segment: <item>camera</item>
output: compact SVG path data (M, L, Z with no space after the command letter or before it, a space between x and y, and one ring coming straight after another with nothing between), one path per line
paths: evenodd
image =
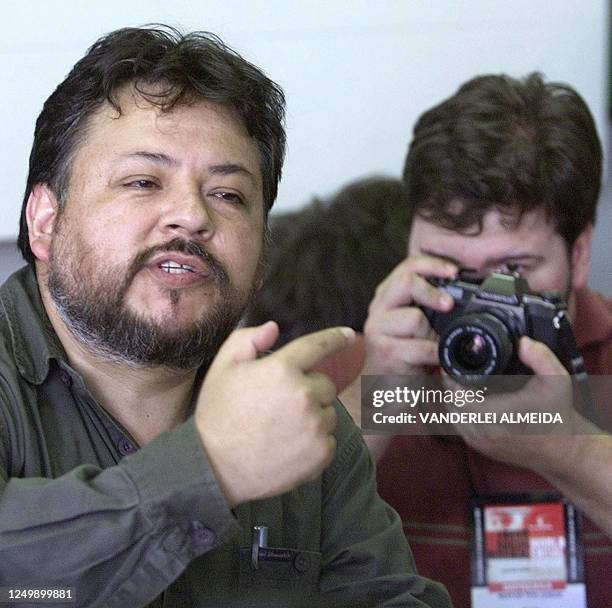
M490 375L529 375L533 372L520 362L518 355L518 341L522 334L546 344L571 373L575 342L567 315L565 303L557 292L530 293L527 281L516 273L508 272L494 272L484 279L475 279L462 272L456 280L429 278L429 282L451 296L455 303L451 310L445 314L422 306L424 313L439 337L439 354L440 364L447 373L463 384L475 384L484 382Z

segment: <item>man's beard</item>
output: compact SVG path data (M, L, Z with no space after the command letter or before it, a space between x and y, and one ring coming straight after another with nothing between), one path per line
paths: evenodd
M237 325L255 290L243 295L232 285L222 264L198 243L177 238L163 245L150 248L136 256L126 270L110 267L97 258L93 250L75 245L78 237L61 230L56 236L49 264L48 289L59 314L70 331L87 350L103 359L127 365L144 367L159 366L183 370L189 370L209 365L225 339ZM126 293L136 275L154 255L165 251L180 252L201 257L210 270L209 284L219 295L197 321L182 329L167 329L167 324L171 327L182 296L180 289L167 289L167 296L172 306L166 317L170 323L165 323L163 319L153 320L130 309L125 300ZM253 286L259 283L256 275ZM261 274L261 260L257 268Z

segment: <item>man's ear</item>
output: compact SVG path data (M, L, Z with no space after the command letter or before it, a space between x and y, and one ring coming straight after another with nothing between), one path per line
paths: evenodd
M37 259L43 262L47 263L49 259L53 231L58 209L58 203L57 198L47 184L36 184L33 188L29 196L26 208L26 218L28 226L30 248Z
M593 228L593 224L589 223L577 238L572 247L571 255L572 273L572 288L575 290L583 288L587 285L590 265L590 257Z

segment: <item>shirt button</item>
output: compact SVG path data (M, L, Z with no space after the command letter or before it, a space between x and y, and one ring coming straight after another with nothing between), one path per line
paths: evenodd
M309 556L303 553L298 553L295 557L293 563L294 567L298 572L303 573L307 572L311 565Z
M215 543L216 537L215 533L207 527L200 521L193 521L191 524L192 532L193 536L203 545L211 545Z
M62 382L63 383L67 386L70 387L72 384L72 379L70 375L67 371L63 370L61 370L60 374L60 378Z
M135 452L136 450L135 446L131 442L124 438L119 439L118 448L119 452L122 456L126 456Z

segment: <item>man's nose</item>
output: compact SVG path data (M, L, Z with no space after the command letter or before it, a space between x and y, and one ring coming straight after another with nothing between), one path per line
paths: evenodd
M187 236L197 235L201 238L207 239L211 237L214 232L214 222L204 195L196 190L192 189L173 197L164 208L160 221L160 229L167 234L179 234Z

